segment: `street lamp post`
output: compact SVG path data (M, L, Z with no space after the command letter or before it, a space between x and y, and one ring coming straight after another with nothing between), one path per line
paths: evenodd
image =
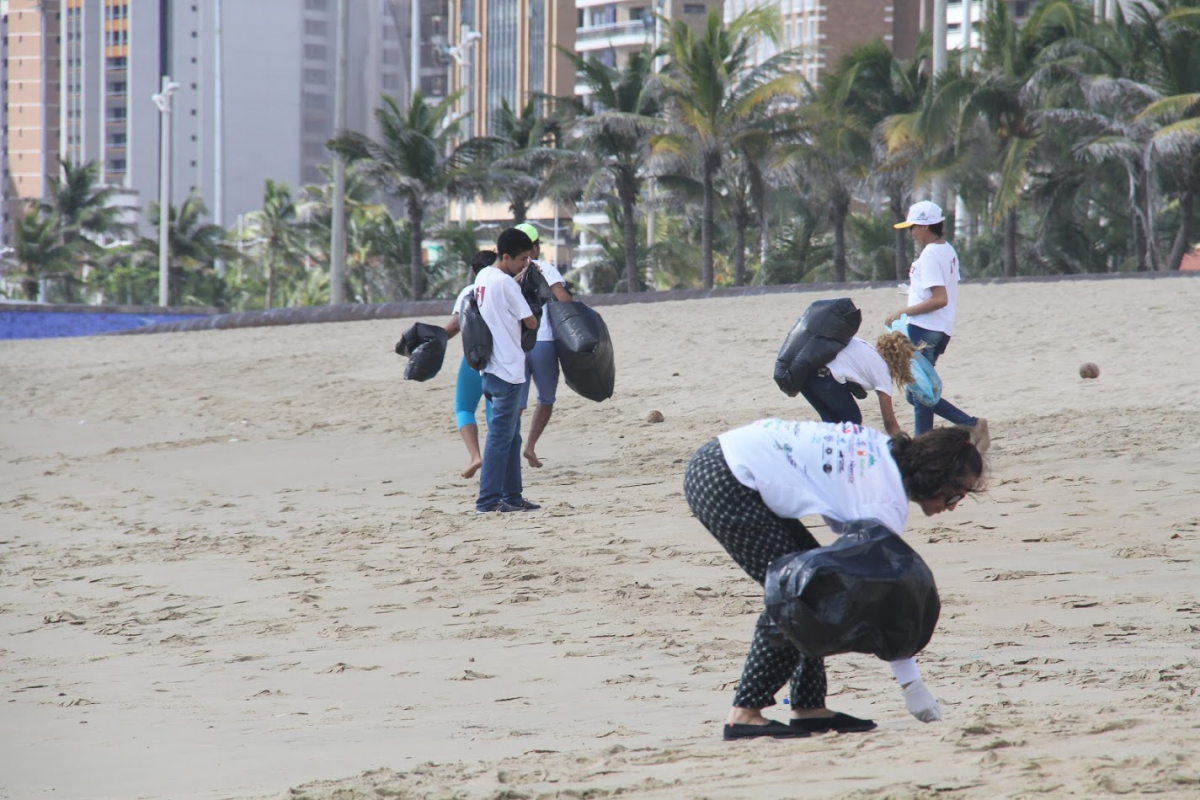
M178 84L171 81L169 76L162 76L161 91L151 96L160 113L161 123L160 133L159 246L159 305L166 308L169 304L169 262L168 258L171 155L171 103L173 94L180 88Z
M470 46L482 38L482 34L471 29L469 25L464 22L460 27L459 43L452 47L447 46L443 51L459 69L459 90L458 111L457 116L461 118L467 113L467 88L470 83L469 78L472 72L473 62L470 56ZM465 209L466 201L460 198L458 202L459 225L465 224Z

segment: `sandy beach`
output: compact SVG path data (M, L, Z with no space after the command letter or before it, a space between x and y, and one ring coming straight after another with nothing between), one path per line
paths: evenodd
M992 424L990 491L930 520L912 506L907 539L935 570L944 604L940 626L920 662L946 718L928 726L911 718L885 664L865 655L829 659L830 707L880 722L876 732L785 741L722 742L719 735L762 595L689 513L680 488L686 459L714 434L761 417L816 418L806 402L784 396L772 381L773 360L786 332L812 300L846 293L804 293L603 307L618 359L616 396L598 405L561 386L553 420L539 447L545 468L525 471L525 495L545 508L528 514L478 516L452 411L456 357L429 383L405 382L392 345L413 319L0 344L0 798L526 798L997 797L1200 796L1200 369L1200 278L963 285L954 340L938 365L949 399ZM870 339L903 299L893 287L853 292ZM1099 364L1098 380L1079 377L1082 362ZM866 424L880 426L877 404L867 402Z

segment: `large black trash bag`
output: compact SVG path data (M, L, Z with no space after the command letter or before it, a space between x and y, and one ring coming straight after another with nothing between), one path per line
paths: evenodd
M449 337L445 329L439 326L417 322L405 332L394 348L398 355L410 357L404 375L405 380L426 381L436 376L443 364Z
M553 328L556 353L559 359L566 384L574 391L585 398L599 402L612 397L615 383L615 362L611 338L605 322L594 309L577 301L562 302L554 301L545 306Z
M853 339L861 324L861 312L848 297L828 300L820 300L811 304L788 334L778 354L774 370L774 378L781 390L790 396L795 397L816 371L830 362Z
M794 646L809 657L823 657L846 652L870 653L887 662L912 657L928 644L940 615L940 601L933 575L923 560L903 539L873 522L853 527L831 545L791 554L777 559L768 566L764 597L768 617Z
M468 366L473 370L482 371L490 361L494 345L492 333L480 311L474 292L467 294L460 312L460 326L464 353Z

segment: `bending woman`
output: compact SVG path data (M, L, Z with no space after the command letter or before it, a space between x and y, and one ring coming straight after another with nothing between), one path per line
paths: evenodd
M910 500L928 517L954 508L966 495L981 491L984 462L966 427L940 427L914 439L901 432L890 440L879 431L849 423L798 422L767 419L724 433L701 447L692 457L684 477L684 493L695 516L751 578L763 585L768 565L778 557L820 546L798 518L820 514L835 534L853 521L873 520L898 535L904 532ZM821 732L861 732L876 728L875 722L826 709L826 680L823 659L806 657L793 647L772 647L763 629L769 621L765 611L758 622L723 734L725 740L755 737L802 737ZM923 683L915 659L890 663L911 714L925 723L941 719L939 705ZM791 712L789 725L765 718L762 710L775 704L775 693L790 681Z
M894 436L902 430L896 418L892 401L892 385L902 388L914 381L911 371L911 359L918 348L903 334L896 331L878 337L874 347L866 341L856 337L830 362L814 374L801 389L802 394L814 408L824 422L850 422L861 425L863 421L862 413L855 399L854 386L863 390L857 397L866 398L866 391L876 391L886 432Z

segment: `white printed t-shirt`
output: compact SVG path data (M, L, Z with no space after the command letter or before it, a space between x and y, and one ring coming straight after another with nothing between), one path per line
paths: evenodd
M925 246L916 261L911 265L908 298L908 305L912 306L932 297L932 287L945 286L948 302L946 306L933 312L908 317L909 322L925 329L943 332L949 336L953 334L960 268L956 252L950 243L932 243Z
M511 384L524 384L526 379L526 355L520 343L521 320L532 316L532 312L513 277L496 267L486 267L478 273L474 287L476 299L482 316L491 331L493 339L493 353L482 373L491 374Z
M837 381L844 384L848 380L858 384L868 391L879 391L891 396L893 383L886 363L872 345L862 339L856 337L826 365L832 377Z
M851 423L833 423L763 419L717 436L731 472L741 484L759 493L767 507L781 518L796 519L811 515L821 515L834 533L840 534L849 522L874 520L896 535L903 535L908 513L908 500L899 468L891 456L887 434ZM921 676L913 658L890 663L896 679L904 685Z
M540 261L531 261L531 265L535 265L540 270L548 285L552 287L557 283L565 285L565 280L556 267L548 262ZM538 331L537 341L554 341L553 330L549 315L544 308Z

